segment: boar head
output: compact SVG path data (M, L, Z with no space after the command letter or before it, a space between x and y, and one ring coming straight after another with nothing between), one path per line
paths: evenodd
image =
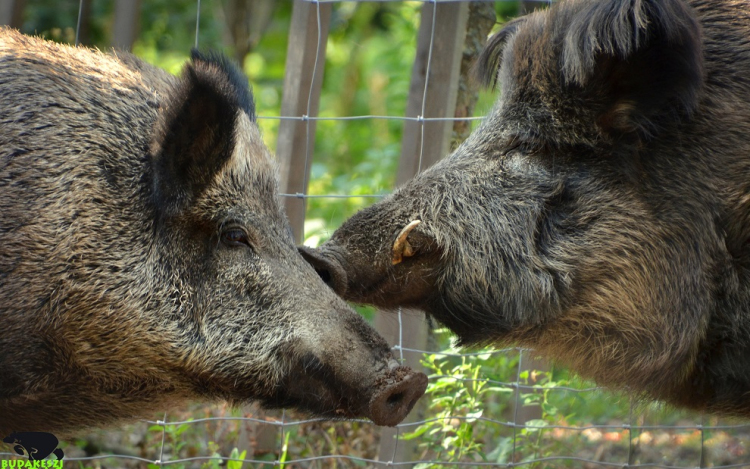
M750 170L750 146L742 136L750 132L750 90L734 68L750 71L749 19L734 2L581 0L564 2L511 22L492 39L480 60L479 72L487 83L500 82L500 96L490 115L453 154L422 173L382 201L352 216L318 249L301 248L301 252L333 289L349 301L420 308L453 330L463 344L517 344L532 347L604 385L622 386L687 407L750 416L750 374L744 358L750 348L750 242L750 196L746 176Z

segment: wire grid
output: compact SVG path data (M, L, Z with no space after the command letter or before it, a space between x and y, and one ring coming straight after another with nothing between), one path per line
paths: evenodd
M704 416L694 416L696 422L667 425L636 423L631 400L628 415L621 417L621 423L577 425L553 424L537 421L517 422L523 393L554 391L587 395L602 390L597 387L544 386L531 384L522 379L521 356L532 352L528 349L514 348L468 353L453 353L414 349L403 346L402 311L398 310L399 342L393 348L403 361L404 353L460 358L505 354L518 356L518 368L514 380L470 379L435 374L429 377L430 383L442 379L454 379L463 383L480 382L501 389L512 390L513 412L512 419L455 415L439 418L426 418L397 425L396 444L401 444L400 435L437 420L449 420L457 422L480 422L508 429L512 432L512 450L505 462L491 461L463 461L436 459L383 460L333 453L304 457L285 454L285 435L294 428L326 421L322 419L287 419L287 413L282 411L280 419L244 417L216 417L169 421L167 412L160 420L144 422L153 430L154 426L161 429L161 442L153 459L124 454L111 454L86 457L66 457L64 461L96 466L102 460L110 461L110 468L112 460L124 463L142 463L152 467L199 467L203 464L220 461L222 467L231 461L274 467L303 467L318 462L327 462L333 466L346 461L357 466L390 467L410 467L416 464L457 467L555 467L561 465L572 467L656 467L660 468L703 467L737 468L750 466L750 454L744 461L706 466L706 442L710 432L750 432L750 424L705 424ZM213 422L235 422L241 424L255 424L279 430L279 445L275 460L245 458L219 457L209 454L186 458L164 458L168 448L167 435L175 429ZM627 444L627 451L613 461L569 455L539 456L517 460L519 433L531 430L553 432L557 431L587 435L620 435ZM691 465L670 465L669 461L636 463L638 438L633 437L634 432L642 433L650 431L672 435L677 432L690 432L699 439L697 460ZM313 154L310 130L310 121L337 120L386 120L415 121L421 124L434 121L480 120L481 117L457 118L449 116L424 118L434 39L438 32L435 28L435 9L433 9L429 52L421 115L415 118L402 116L374 115L319 117L310 115L313 87L309 90L306 113L300 116L258 117L259 119L296 120L306 122L305 174L306 178ZM280 195L285 197L306 198L380 198L383 194L350 195L293 193ZM306 0L316 5L318 32L317 50L321 48L320 15L320 3L348 0ZM196 0L197 6L195 45L198 46L200 26L200 0ZM424 141L424 125L421 125L419 167L421 172ZM356 420L359 425L376 427L371 421ZM417 0L423 3L439 3L446 0ZM76 32L76 44L80 25L80 11ZM0 452L0 457L16 456L10 453ZM733 450L744 452L744 445L740 447ZM283 461L278 456L283 453L287 456ZM315 69L321 66L316 58ZM401 1L397 0L369 0L374 1Z

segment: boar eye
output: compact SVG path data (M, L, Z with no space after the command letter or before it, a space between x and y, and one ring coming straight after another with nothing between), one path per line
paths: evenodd
M243 229L236 227L230 227L225 229L221 233L221 242L225 245L231 247L242 247L240 246L252 247L250 243L249 238L247 234Z

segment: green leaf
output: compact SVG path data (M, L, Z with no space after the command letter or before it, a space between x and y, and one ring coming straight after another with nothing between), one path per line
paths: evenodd
M414 466L414 469L430 469L434 467L433 464L429 463L419 463Z
M513 393L513 389L511 388L506 387L502 386L492 386L485 389L486 392L499 393L504 393L509 394Z
M401 439L406 440L411 440L415 438L417 438L423 435L429 429L429 425L420 425L415 431L408 433L405 434L401 436Z
M528 426L535 427L545 427L549 425L550 424L546 421L542 419L533 419L526 422L527 427Z
M236 459L245 459L247 451L246 450L241 453L240 454L238 448L235 447L230 454L229 458L231 459L227 461L227 469L242 469L243 463L242 461L236 461Z

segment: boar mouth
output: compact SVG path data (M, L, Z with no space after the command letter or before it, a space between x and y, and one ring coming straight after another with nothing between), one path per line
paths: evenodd
M400 306L396 303L391 304L389 296L382 294L381 290L390 280L386 273L379 275L360 276L352 289L348 283L350 279L345 268L353 269L357 268L347 264L342 254L338 252L338 248L311 248L299 245L298 250L302 257L310 264L321 279L340 297L353 302L374 304L386 308Z
M396 426L405 418L426 390L427 378L423 373L417 372L408 367L399 365L391 358L389 366L376 372L371 380L356 377L338 376L333 368L324 364L311 353L306 353L296 368L277 389L274 395L263 400L262 405L267 408L295 408L319 417L338 419L368 418L378 425L385 426Z
M390 258L385 266L378 261L371 261L365 256L345 255L345 249L335 245L326 244L319 248L298 247L299 253L313 268L322 280L341 297L346 300L358 303L376 305L382 308L411 307L423 309L426 302L436 293L440 259L442 252L434 243L421 239L414 245L419 247L410 246L408 255L401 251L399 260L394 266ZM407 250L403 246L397 249ZM401 239L400 244L407 243ZM397 266L404 263L405 267Z

